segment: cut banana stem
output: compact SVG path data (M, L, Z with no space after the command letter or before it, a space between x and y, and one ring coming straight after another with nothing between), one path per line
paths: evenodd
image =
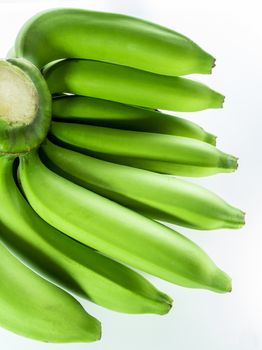
M72 123L53 122L51 126L50 133L53 138L66 147L71 148L95 157L116 163L127 165L157 172L185 176L206 176L224 172L231 172L235 170L237 166L237 158L222 152L215 147L204 142L184 137L142 132L124 130Z
M210 73L214 64L214 58L188 38L172 30L144 20L120 14L107 13L75 9L53 9L38 14L30 19L22 28L17 38L15 47L17 56L29 59L40 68L51 61L63 58L86 58L115 63L167 75L181 75L195 73Z
M20 335L40 341L57 343L80 342L92 342L100 339L101 329L99 321L87 314L78 301L74 299L71 295L37 275L22 263L14 256L0 243L0 277L1 281L0 296L0 326Z
M181 136L197 139L215 145L216 141L216 137L205 130L196 124L188 120L156 111L123 104L106 100L88 97L72 95L68 95L54 98L52 108L53 118L58 121L86 123L92 125L139 131L143 131Z
M51 93L55 94L64 93L70 93L98 98L155 109L160 109L186 112L197 111L212 108L221 108L225 97L205 85L193 80L177 77L164 76L124 66L97 61L74 59L70 60L63 60L48 66L43 72Z
M179 179L166 176L143 170L112 163L90 157L58 146L47 140L42 146L43 155L49 167L63 176L84 187L112 200L152 218L188 227L207 230L223 228L240 228L244 223L244 213L238 209L231 206L222 199L213 193L201 187Z
M170 309L172 300L166 295L159 291L142 276L123 265L110 259L91 249L77 242L60 232L40 218L30 206L24 198L17 187L12 175L13 158L0 158L0 187L1 199L4 205L0 207L0 240L6 244L22 261L46 278L68 290L107 308L126 313L147 313L166 314Z
M188 287L209 289L218 292L229 292L231 288L231 280L229 276L219 269L202 249L185 237L167 227L88 190L58 175L43 165L35 151L22 157L19 169L20 178L23 190L32 207L47 222L71 237L115 259L171 282Z
M40 72L33 64L23 59L12 59L8 60L0 60L0 154L11 153L20 153L27 152L37 147L45 138L51 121L51 96L45 81Z

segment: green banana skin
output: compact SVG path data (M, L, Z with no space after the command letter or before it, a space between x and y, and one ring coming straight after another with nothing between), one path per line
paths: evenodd
M103 62L81 59L69 59L60 61L50 65L43 70L44 75L50 90L52 94L68 93L104 99L122 103L155 109L160 109L185 112L189 112L198 111L210 108L221 108L224 101L224 96L197 81L179 77L173 77L160 75L128 67Z
M206 131L195 123L185 119L159 112L155 110L151 110L100 99L83 96L71 95L66 95L53 99L52 108L53 119L58 121L71 122L77 122L100 126L139 131L143 131L166 134L181 136L197 139L215 145L216 143L216 137Z
M47 222L71 237L117 260L178 285L194 288L203 288L219 292L229 292L231 288L231 278L218 268L202 249L185 237L165 226L90 191L58 175L50 170L41 162L37 153L33 152L21 158L19 168L20 180L24 192L33 209Z
M0 276L1 280L0 297L0 326L20 335L40 341L56 343L81 342L92 342L100 339L101 333L100 324L98 320L87 314L80 304L71 295L37 275L16 258L0 243Z
M31 84L34 88L37 95L37 108L35 111L33 120L28 123L24 123L22 120L18 122L13 123L6 120L5 115L0 115L0 154L13 154L27 152L37 147L45 138L49 128L51 119L51 96L45 81L40 72L32 63L21 58L19 59L0 60L0 85L6 83L3 79L1 83L1 72L11 71ZM3 109L7 109L11 106L3 106ZM2 102L0 98L0 107ZM11 94L7 90L7 94Z
M167 174L196 177L213 175L217 173L230 172L235 171L237 164L237 158L222 152L215 147L204 142L184 137L143 132L122 130L95 126L72 123L52 122L50 130L51 137L58 142L67 147L81 152L91 156L116 163Z
M42 146L41 149L48 165L53 170L82 186L101 195L152 218L196 229L209 230L223 228L240 228L244 223L244 213L238 209L231 206L222 199L213 193L201 187L179 179L169 177L151 172L108 162L93 158L61 147L54 144L47 140Z
M87 58L119 64L157 73L176 76L194 73L210 73L214 64L214 58L188 38L172 30L144 20L120 14L107 13L75 9L52 9L38 14L30 19L21 29L16 40L15 48L17 57L24 57L30 60L40 68L52 61L63 58Z
M13 159L0 159L0 189L3 205L0 209L0 240L15 254L30 267L45 278L78 295L110 309L117 311L129 313L149 313L166 314L170 309L172 301L168 296L160 292L142 276L126 267L73 240L49 225L38 216L25 200L18 189L12 176Z

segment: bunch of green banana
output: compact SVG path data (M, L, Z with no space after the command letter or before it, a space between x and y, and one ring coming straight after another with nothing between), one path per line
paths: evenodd
M85 312L69 292L112 310L128 313L144 313L165 314L171 309L172 299L158 290L132 267L183 287L200 288L222 293L231 291L231 278L217 266L205 252L189 239L158 221L166 222L195 229L240 228L244 223L244 213L208 190L170 175L196 177L234 171L237 167L237 158L216 149L216 137L191 121L160 112L159 109L186 112L223 107L224 96L199 82L180 76L193 73L210 73L214 64L214 58L189 39L174 31L143 20L123 15L75 9L57 9L40 13L28 21L21 30L8 59L0 61L0 189L2 204L0 210L0 270L4 283L0 295L3 306L0 315L0 324L13 331L35 339L57 342L80 341L94 341L100 338L99 322Z

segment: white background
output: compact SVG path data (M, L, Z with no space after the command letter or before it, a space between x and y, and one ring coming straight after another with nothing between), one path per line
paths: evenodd
M136 315L126 315L108 311L90 303L85 303L86 309L103 322L103 337L101 342L89 344L54 345L31 341L0 329L0 348L6 350L55 350L66 349L145 350L171 349L184 350L245 350L262 349L262 234L261 230L262 212L261 198L262 194L262 75L262 37L260 1L211 0L185 0L181 1L163 0L149 0L47 1L20 2L0 2L0 56L4 57L14 41L17 32L26 19L40 10L52 7L61 7L70 6L124 13L141 17L168 26L189 36L217 58L217 65L212 76L195 77L227 95L224 110L210 110L186 115L218 136L218 146L223 150L239 156L239 169L235 174L219 175L194 181L202 184L218 193L233 204L247 211L247 223L244 229L237 231L224 230L209 232L202 232L180 229L206 250L222 269L228 272L233 278L233 292L225 296L201 290L191 290L175 286L157 279L151 278L159 288L169 293L174 299L174 307L168 316Z

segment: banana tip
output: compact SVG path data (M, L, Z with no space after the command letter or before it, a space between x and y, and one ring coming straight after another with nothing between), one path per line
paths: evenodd
M246 212L242 211L240 211L241 215L240 225L239 226L240 228L244 226L246 223Z
M206 135L205 142L206 142L214 146L216 146L217 142L217 136L213 134L209 133Z
M223 108L225 100L225 96L216 91L213 90L212 93L212 95L209 108L215 108L215 109L219 108Z
M220 107L218 108L223 108L224 106L225 100L225 96L221 94L219 94L220 96L219 97L220 103Z
M213 276L213 280L212 278L213 284L212 290L219 293L230 293L232 290L232 280L230 276L222 270L218 269Z
M221 157L220 162L220 166L219 164L220 169L223 169L223 172L228 172L226 173L234 172L237 170L238 166L238 157L236 157L232 155L228 154L223 154L225 155Z
M159 313L162 317L163 316L169 313L171 310L173 306L171 302L171 304L167 303L165 309Z
M208 65L206 67L206 71L205 71L202 73L208 74L212 74L214 67L215 69L216 64L216 60L212 55L208 55Z
M171 297L164 293L161 293L162 305L164 305L163 309L159 313L160 315L164 315L168 313L172 309L173 305L173 299Z

